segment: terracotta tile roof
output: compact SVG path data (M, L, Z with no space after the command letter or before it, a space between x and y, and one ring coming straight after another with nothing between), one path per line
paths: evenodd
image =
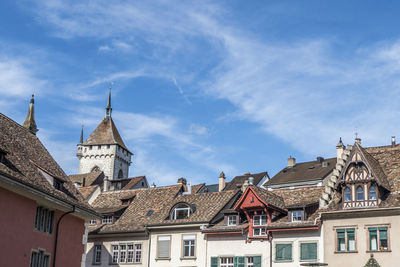
M114 123L112 118L104 118L97 127L89 136L84 142L83 145L88 145L117 144L126 150L129 151L125 145Z
M202 232L204 233L223 232L241 232L248 228L248 223L245 223L234 226L228 226L223 224L223 221L221 221L221 223L209 228L204 229Z
M283 210L286 210L284 199L280 196L272 191L269 191L265 189L255 186L251 186L258 196L260 197L267 203Z
M325 178L328 174L332 172L335 167L337 158L324 159L324 161L328 163L328 167L323 167L322 164L317 161L311 161L307 162L297 163L292 167L286 167L264 184L268 185L273 185L278 184L291 183L308 180L312 180L321 179Z
M204 182L203 184L193 185L191 187L192 193L194 193L194 194L199 192L205 185Z
M223 190L235 190L241 187L246 180L248 180L249 177L253 177L254 179L254 183L252 184L257 185L265 176L269 176L267 172L260 172L262 173L248 174L234 177L231 181L227 183L225 189Z
M99 186L100 185L93 185L91 186L79 187L77 188L80 193L81 193L84 198L85 199L87 200L91 195Z
M99 172L93 172L81 174L77 174L69 175L69 178L72 182L81 184L83 186L90 186L94 184L95 182L100 184L101 183L103 178L104 178L104 173L101 171L97 171Z
M56 198L91 212L95 213L85 202L82 195L78 191L68 177L36 136L20 125L4 115L0 113L0 149L7 152L5 163L0 163L0 173L18 182L29 186ZM63 181L63 190L56 190L53 185L48 182L44 175L49 175Z
M121 189L124 190L131 189L133 187L140 181L142 181L140 180L147 178L144 176L139 176L137 177L127 178L131 180Z
M122 200L134 197L139 189L135 190L125 190L111 191L103 192L96 198L92 204L92 205L95 209L104 208L114 208L118 207L123 206L122 201Z
M283 198L286 208L295 207L306 206L312 204L318 203L321 196L324 190L324 186L317 187L305 187L290 189L281 189L269 191Z

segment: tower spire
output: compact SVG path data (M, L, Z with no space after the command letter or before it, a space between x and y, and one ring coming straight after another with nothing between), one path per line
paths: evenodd
M34 117L34 96L32 93L32 98L31 98L27 115L25 121L22 126L28 129L32 134L36 135L36 133L38 130Z
M80 142L78 143L82 144L83 142L83 132L84 124L82 120L81 131L80 138Z
M113 83L114 82L110 82L109 92L107 104L105 114L105 118L111 118L112 109L111 106L111 91Z

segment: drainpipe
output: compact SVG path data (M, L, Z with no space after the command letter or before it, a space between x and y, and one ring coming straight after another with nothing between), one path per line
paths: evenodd
M151 236L149 231L145 225L145 231L149 238L149 243L148 247L149 245L148 254L148 267L150 267L150 263L151 255L150 257L151 249Z
M273 237L272 232L269 232L269 238L268 238L270 245L270 267L272 267L273 262L272 258L273 260L273 256L272 254L273 250L272 245L272 241Z
M55 267L56 265L56 260L57 250L58 240L59 226L61 221L64 217L65 216L74 212L75 212L75 207L74 205L72 211L69 211L65 213L58 219L56 227L56 231L55 242L53 256L53 265L51 266Z

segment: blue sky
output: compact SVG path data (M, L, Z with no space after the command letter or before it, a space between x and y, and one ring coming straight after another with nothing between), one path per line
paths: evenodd
M294 156L299 161L313 160L318 156L335 157L335 147L340 135L346 143L353 143L356 128L365 146L388 145L392 135L400 135L400 39L397 1L385 1L385 5L376 1L120 1L56 1L42 0L38 1L0 1L0 111L20 123L24 121L31 93L36 95L36 119L39 129L38 136L68 174L77 173L76 143L79 139L81 121L85 121L85 138L95 128L104 115L108 83L113 80L113 117L127 145L135 154L129 176L146 175L150 181L160 185L175 183L178 177L185 177L193 183L216 183L221 170L225 172L229 179L246 171L255 172L268 171L271 176L285 166L287 157Z

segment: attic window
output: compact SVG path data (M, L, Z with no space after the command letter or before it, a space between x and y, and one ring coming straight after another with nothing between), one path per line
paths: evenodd
M63 183L61 183L63 182L57 179L55 177L53 183L54 188L58 190L62 190Z
M312 166L308 167L308 169L314 169L315 167L316 166Z
M185 204L181 203L183 204L179 204L174 207L170 215L170 219L173 220L182 219L188 219L191 213L191 209L189 205Z
M328 167L329 163L325 161L323 162L322 163L322 167L325 167L323 168Z
M132 196L131 198L121 199L121 201L123 205L130 204L132 202L133 198Z
M294 210L296 211L292 211L292 222L301 222L302 220L302 213L304 213L300 210Z

